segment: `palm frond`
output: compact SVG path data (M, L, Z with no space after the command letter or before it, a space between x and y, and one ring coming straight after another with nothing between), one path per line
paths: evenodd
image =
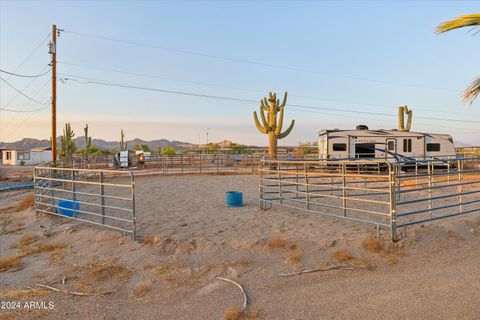
M472 103L477 97L480 93L480 77L477 77L477 78L473 80L472 84L466 89L462 98L464 102L467 102Z
M480 26L480 14L469 14L461 16L460 16L454 19L444 22L438 26L437 25L436 32L439 33L443 33L451 30L465 27L469 27Z

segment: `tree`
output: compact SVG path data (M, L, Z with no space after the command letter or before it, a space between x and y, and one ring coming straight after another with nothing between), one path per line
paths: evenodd
M260 100L260 112L262 124L259 122L256 111L254 114L254 119L257 129L262 133L268 135L270 159L275 159L277 156L277 140L285 138L290 133L294 126L295 120L293 120L288 128L283 133L282 130L284 114L284 110L287 98L287 92L285 92L282 104L280 104L280 100L277 100L275 93L270 92L268 100L264 98ZM265 110L267 113L267 118L265 115ZM278 118L277 122L277 114L279 113Z
M63 134L61 137L61 154L63 159L67 161L71 159L76 149L75 143L73 139L75 135L69 123L66 123L65 128L64 130L63 128Z
M480 26L480 14L467 14L445 22L439 25L436 29L437 33L444 33L456 29L467 27L471 27L475 28ZM464 92L462 99L464 102L468 102L472 103L480 93L480 77L476 77L471 84Z
M149 148L148 144L142 144L141 146L141 150L143 150L145 152L151 152L150 147Z
M162 149L162 155L166 155L169 156L174 155L176 154L176 150L175 148L171 146L167 146Z

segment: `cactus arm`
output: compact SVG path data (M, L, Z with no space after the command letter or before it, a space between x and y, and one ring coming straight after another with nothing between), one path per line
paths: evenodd
M261 100L261 104L263 108L265 111L269 111L269 106L268 102L266 98L263 98L263 100Z
M262 107L260 107L260 112L261 118L263 125L263 127L268 129L269 125L268 127L268 123L265 116L264 109L263 111Z
M277 136L278 139L282 139L286 137L292 130L294 126L295 122L295 120L292 120L291 124L290 125L286 131L282 133Z
M280 104L280 109L284 108L286 104L287 98L288 93L286 92L285 91L283 101L281 105Z
M413 113L412 110L409 110L407 114L408 115L407 122L405 129L406 131L410 131L411 128L412 118Z
M258 130L262 133L267 134L267 128L262 127L262 126L259 121L257 115L256 110L254 113L254 118L255 124Z
M260 102L260 106L263 110L268 111L269 109L267 103L266 105L263 99L261 99Z
M404 124L404 107L402 106L398 108L398 127L399 131L405 131Z
M275 130L275 134L276 136L280 135L282 128L283 124L284 112L284 108L281 108L280 111L279 117L278 124Z

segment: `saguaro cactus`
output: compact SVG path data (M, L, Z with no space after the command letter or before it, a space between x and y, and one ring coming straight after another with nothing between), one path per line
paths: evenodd
M276 93L269 92L269 97L260 100L260 115L262 124L260 123L256 112L254 112L254 119L257 129L262 133L268 135L269 145L269 151L270 159L275 159L277 156L277 140L285 138L292 130L294 126L295 120L293 120L288 128L283 133L282 130L284 114L284 110L287 98L287 92L285 92L282 104L280 104L280 100L276 98ZM267 118L265 115L265 110L267 113ZM278 119L277 123L277 115L279 112Z
M84 144L84 156L85 160L88 160L88 150L91 146L91 137L88 136L88 125L87 123L84 129L85 136L84 139L85 139Z
M76 148L73 138L75 135L69 123L66 123L65 128L64 130L63 128L63 135L61 138L61 153L65 160L70 160Z
M124 136L123 128L121 131L120 149L120 151L126 151L127 149L127 144L124 140L125 134Z
M411 127L412 119L412 114L413 114L412 110L409 110L407 105L403 106L400 106L398 109L398 119L399 131L410 131ZM407 122L406 127L404 124L404 114L407 114Z

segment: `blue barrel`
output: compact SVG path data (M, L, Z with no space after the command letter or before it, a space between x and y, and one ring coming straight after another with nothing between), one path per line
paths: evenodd
M241 207L243 204L243 196L242 192L234 191L230 191L226 192L225 200L226 206L231 207Z
M80 209L80 205L79 201L75 201L75 205L72 200L65 199L61 199L63 200L58 200L57 205L57 213L64 216L73 217L74 213L74 210L78 210Z

